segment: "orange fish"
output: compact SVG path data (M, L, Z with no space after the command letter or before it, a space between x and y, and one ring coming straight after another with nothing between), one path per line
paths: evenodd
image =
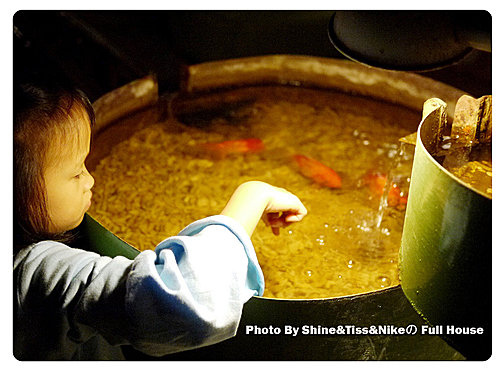
M317 183L321 185L326 186L332 188L340 188L342 184L340 176L332 169L329 167L316 160L306 156L297 154L292 156L298 167L301 174L311 179Z
M232 154L253 153L261 151L265 148L264 144L261 139L255 138L247 138L249 139L230 140L221 142L207 143L203 143L196 146L202 150L213 154L219 157L223 158L228 155Z
M387 175L382 173L369 173L364 176L362 181L364 186L365 184L374 195L380 197L383 195L385 186L387 182ZM400 188L396 184L392 184L389 191L387 199L388 206L394 207L402 205L406 205L407 201L407 196L402 194Z

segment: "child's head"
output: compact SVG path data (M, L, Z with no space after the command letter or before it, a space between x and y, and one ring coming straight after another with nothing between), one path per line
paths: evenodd
M94 181L85 166L84 161L89 152L91 132L91 127L94 122L94 115L91 104L83 94L76 90L66 90L60 87L45 87L30 85L20 85L15 88L14 103L14 199L15 237L16 247L23 246L44 239L64 239L63 234L79 225L90 205L91 191Z

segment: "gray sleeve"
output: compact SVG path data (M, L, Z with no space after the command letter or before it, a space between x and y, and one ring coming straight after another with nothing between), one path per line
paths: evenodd
M20 251L14 259L14 280L16 292L14 296L16 306L14 351L17 358L46 359L70 358L77 351L79 346L98 334L106 338L110 344L115 345L126 343L124 338L115 334L113 325L107 323L126 319L123 312L127 275L133 262L123 257L117 257L113 259L79 249L75 249L54 241L43 241ZM87 305L88 293L94 296L99 296L99 308Z
M119 256L112 259L93 253L68 247L57 242L45 241L23 251L16 257L14 266L17 285L18 315L21 319L36 319L42 316L51 321L59 337L44 337L44 344L55 346L63 344L66 340L72 345L85 342L98 333L113 345L129 344L148 354L156 356L215 343L233 336L237 329L243 304L253 295L262 293L263 279L259 265L249 258L256 259L250 240L237 225L227 218L215 217L195 224L196 230L167 239L155 251L143 251L133 261ZM44 333L50 336L50 329ZM67 327L61 332L60 326Z

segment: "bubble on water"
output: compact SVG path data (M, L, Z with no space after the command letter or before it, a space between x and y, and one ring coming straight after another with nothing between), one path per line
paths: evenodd
M382 146L387 149L396 149L400 147L398 145L394 143L389 143L386 142L382 143Z
M292 234L294 232L292 230L288 230L288 234Z
M328 222L327 224L326 222L324 225L325 228L328 228L329 226Z
M388 151L387 156L391 159L393 159L397 154L397 150L392 149Z
M356 137L359 136L360 133L359 130L355 129L352 134L354 134L352 135Z
M383 228L379 231L383 234L387 236L389 236L391 233L389 229L387 228Z
M312 276L312 271L311 270L307 270L306 273L307 276L310 277Z
M362 144L366 146L370 144L370 141L365 139L365 140L362 141Z
M319 238L316 238L316 242L318 242L318 245L323 246L325 244L324 241L323 235L320 235Z
M354 210L352 208L350 211L349 209L349 214L354 214Z
M389 286L391 282L389 278L385 276L379 276L377 279L378 282L381 288Z
M361 223L363 224L358 224L356 227L362 231L365 232L371 232L372 230L372 228L365 222Z
M354 263L354 262L353 260L349 260L348 263L347 267L350 269L353 267Z
M338 275L338 278L341 279L342 277L342 275Z

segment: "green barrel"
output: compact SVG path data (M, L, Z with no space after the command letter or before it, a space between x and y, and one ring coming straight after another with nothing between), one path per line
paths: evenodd
M79 231L80 237L78 241L77 246L87 250L92 251L104 256L114 257L117 256L123 256L129 259L134 259L140 252L132 246L127 243L108 230L90 215L87 213L79 227Z
M428 150L432 142L433 115L424 118L419 127L400 253L400 271L401 285L405 294L417 311L431 324L442 329L442 337L469 359L485 360L491 355L492 241L492 200L468 187L461 181L441 166L431 155Z

